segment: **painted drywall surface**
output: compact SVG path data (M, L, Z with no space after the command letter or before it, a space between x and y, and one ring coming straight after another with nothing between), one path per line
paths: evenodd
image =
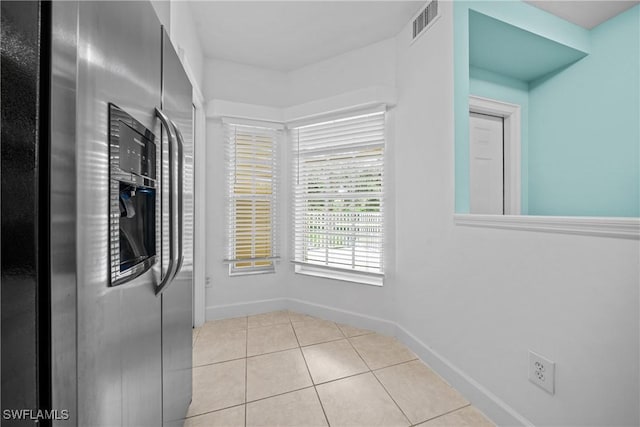
M468 99L470 82L469 77L469 44L468 40L469 34L468 18L469 8L467 4L462 2L454 2L453 7L453 23L455 30L453 36L454 107L455 127L455 144L454 148L455 178L454 200L455 212L464 213L469 213L470 209L469 183L470 175L469 171L470 159L468 142L469 140Z
M207 58L205 62L205 79L203 91L206 100L216 99L275 107L284 107L290 105L288 98L288 78L286 73L280 71L267 69L218 59Z
M286 276L287 290L287 297L333 308L339 310L357 313L371 317L386 320L394 319L396 310L395 299L395 253L393 249L395 242L395 199L394 188L395 164L394 160L395 150L395 110L391 109L387 114L386 128L385 171L385 188L389 189L385 196L385 254L384 263L385 275L383 287L338 280L328 279L295 273L293 264L288 267ZM288 242L292 242L291 225L282 230L286 233ZM288 175L285 182L292 182L292 177ZM291 166L291 157L287 163ZM288 225L293 222L289 219ZM291 150L286 153L291 155ZM291 168L287 171L290 175Z
M517 231L457 227L453 224L454 198L453 44L452 5L442 1L442 18L422 37L410 47L408 26L396 37L398 106L390 114L395 130L386 155L393 175L388 181L388 206L393 206L387 248L387 276L383 288L297 275L287 261L281 263L277 274L230 279L221 261L224 256L224 184L222 136L214 120L209 122L208 180L213 191L207 199L210 228L207 232L210 253L208 269L213 285L207 294L209 307L285 296L395 321L528 419L539 425L637 425L639 340L638 241ZM553 397L526 381L528 348L536 351L558 362L558 393ZM290 221L284 212L282 241L286 260ZM247 98L243 102L257 103L239 88L237 94ZM268 105L271 97L262 92L260 98ZM603 366L595 374L592 366Z
M555 75L532 83L530 90L530 139L529 172L530 213L536 215L621 216L640 216L640 208L640 76L640 5L631 9L591 30L592 46L590 55Z
M206 59L204 94L207 100L216 99L276 107L288 107L338 95L360 89L378 86L395 87L395 40L390 38L299 69L288 72L273 70L217 59Z
M589 53L590 49L590 36L587 30L556 17L535 7L522 2L512 1L456 1L454 5L454 44L455 118L455 166L456 181L455 192L455 211L461 213L469 213L469 203L468 103L469 87L469 9L474 10L483 14L521 28L531 33L539 35L578 50Z
M290 102L294 105L374 86L395 87L395 39L388 39L291 72L289 73L290 85ZM287 270L287 293L289 297L384 319L392 318L395 309L394 264L394 251L388 250L385 259L385 285L381 287L315 277L295 273L292 265ZM392 161L394 138L394 110L387 114L387 144L385 164L385 185L389 188L394 188L393 179L394 174ZM394 225L393 192L385 198L386 241L392 246L394 241Z
M296 105L349 92L358 89L376 86L395 87L395 39L391 38L346 53L299 69L294 70L288 73L289 86L288 91L288 97L289 105Z
M531 192L531 207L527 213L534 215L619 216L638 216L640 212L640 143L640 132L637 122L640 112L639 72L640 54L638 22L638 6L590 31L590 55L562 71L531 84L530 89L532 102L529 107L530 134L528 144L533 150L530 157L523 149L523 193ZM456 211L463 212L468 203L468 134L466 118L461 117L465 108L462 99L467 88L463 68L456 68L456 148L457 152L456 161ZM467 30L464 17L469 11L464 4L456 4L456 64L464 62L465 41L469 37L462 34ZM485 7L486 3L472 3L472 8ZM528 178L527 187L527 170L535 171ZM478 81L471 76L471 85ZM499 14L495 8L489 12ZM527 136L523 126L523 138ZM502 11L503 18L509 17Z
M201 91L203 86L203 66L204 58L202 48L195 28L195 24L189 2L185 1L170 1L170 19L172 24L170 28L170 33L171 39L179 54L182 61L187 63L195 82L191 82Z
M521 214L525 215L528 214L528 148L529 122L528 118L529 112L529 99L528 84L524 82L500 75L489 71L471 67L469 71L469 94L506 102L521 106Z
M170 0L151 0L151 3L161 23L165 28L169 34L171 24Z
M226 257L226 242L225 238L226 222L225 206L226 194L224 133L221 120L207 119L207 163L206 167L207 181L206 213L207 223L206 255L207 259L206 273L209 284L206 291L207 319L224 317L225 308L231 305L245 303L251 301L266 300L283 297L285 293L285 276L286 264L281 263L276 266L276 273L230 277L228 266L223 261ZM287 214L283 204L280 211L283 219ZM286 246L282 249L286 251Z
M471 65L528 82L565 67L586 56L586 52L565 45L556 41L525 30L521 28L470 9L469 14L469 60Z
M398 37L398 106L396 110L396 278L396 321L472 379L478 382L535 425L638 425L639 377L639 244L633 240L476 228L455 226L452 219L454 207L454 139L452 5L442 2L442 18L413 46L402 32ZM529 348L557 362L557 393L551 396L526 380Z
M222 266L224 239L224 206L211 200L224 200L223 167L224 148L220 129L215 120L208 120L207 145L207 156L209 161L207 182L208 200L207 216L210 221L211 229L208 233L208 271L213 288L207 290L207 307L222 306L244 302L255 301L285 296L281 286L287 286L286 296L314 303L388 319L393 316L393 282L389 279L393 274L393 251L387 254L387 285L379 287L296 274L293 265L287 261L289 252L285 248L290 241L288 191L281 191L281 203L283 215L280 241L285 260L278 265L276 274L228 278L227 266ZM286 107L377 86L395 87L395 39L388 39L288 73L215 59L206 59L204 93L207 100L215 99L273 107ZM393 243L393 196L389 195L387 203L386 217L390 222L386 237ZM281 164L283 177L288 175L290 168L290 147L284 145L282 154L285 159ZM387 168L385 175L388 183L392 183L393 175L391 168ZM389 119L389 135L393 134L393 120ZM291 181L285 178L282 185ZM221 169L214 172L211 168Z
M503 0L492 0L488 1L476 0L454 2L460 7L474 10L483 14L510 24L542 37L550 39L574 49L588 53L590 49L590 39L588 30L533 6L519 1Z
M277 263L275 273L229 277L229 266L222 261L226 258L226 210L225 151L223 126L220 119L207 117L207 175L206 179L207 203L206 209L207 223L207 276L208 284L206 290L207 319L226 317L230 307L241 305L239 309L233 311L235 315L250 314L255 308L245 303L282 298L285 294L286 285L285 276L288 265L284 262ZM234 102L268 106L286 106L286 73L217 59L206 58L205 63L203 93L206 100L219 99ZM281 200L280 211L283 223L287 211L285 200ZM280 241L282 253L286 253L286 239L283 235ZM285 147L281 147L281 153L285 152Z

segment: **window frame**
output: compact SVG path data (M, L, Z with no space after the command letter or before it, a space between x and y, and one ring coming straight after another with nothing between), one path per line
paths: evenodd
M279 261L279 229L278 225L279 205L279 183L281 170L279 155L279 151L282 140L282 132L283 126L273 123L231 118L222 118L225 147L225 225L226 257L224 261L229 265L229 277L250 275L275 273L277 261ZM262 194L255 192L255 182L253 184L253 192L245 195L238 194L237 187L238 146L237 129L241 129L253 138L263 137L269 135L272 143L270 165L271 192ZM254 213L252 220L251 230L252 240L251 244L252 258L237 258L237 201L251 202ZM258 201L269 201L270 223L268 233L270 237L268 245L271 253L266 257L256 257L255 250L256 225L255 206ZM270 261L269 265L255 265L255 263ZM238 267L238 264L251 263L251 266ZM251 177L255 181L255 166ZM230 134L232 128L234 133L233 140ZM260 129L255 132L250 129ZM254 164L250 162L244 166Z
M375 286L383 286L385 274L386 240L387 228L386 197L387 179L386 175L387 165L388 129L388 115L386 105L378 105L372 108L347 111L332 115L325 115L319 118L307 120L289 126L292 157L291 196L291 216L292 230L291 259L294 266L294 273ZM300 260L300 251L304 249L297 242L297 227L300 221L296 214L297 197L296 192L297 181L296 172L300 173L295 163L299 163L299 153L296 147L295 135L297 130L307 126L318 125L328 122L337 122L375 114L382 114L383 130L383 141L381 145L382 151L381 156L382 160L381 173L381 189L379 199L380 222L382 230L377 236L382 240L379 246L379 257L380 268L379 272L366 271L355 269L352 262L351 268L317 264ZM365 150L365 144L360 149ZM356 191L349 194L358 194Z

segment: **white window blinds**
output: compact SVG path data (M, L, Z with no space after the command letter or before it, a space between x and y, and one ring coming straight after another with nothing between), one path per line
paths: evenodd
M385 140L385 111L377 111L369 113L292 129L294 198L293 208L294 226L294 262L299 266L310 266L316 271L329 271L378 277L383 276L384 222L384 162Z
M277 147L280 132L272 128L236 124L225 121L227 196L227 261L230 265L230 274L258 273L274 271L274 261L278 256L277 233L277 214L278 180Z

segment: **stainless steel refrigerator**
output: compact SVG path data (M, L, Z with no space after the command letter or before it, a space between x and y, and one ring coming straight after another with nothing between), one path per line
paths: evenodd
M4 200L11 194L5 171L16 161L25 162L15 151L26 150L35 195L22 201L20 196L13 199L14 210L21 203L27 214L12 223L26 221L33 231L28 249L33 259L32 286L5 296L5 286L12 283L12 274L6 274L3 254L2 306L27 297L27 312L2 314L2 409L54 409L52 425L95 426L181 426L191 399L192 379L193 195L192 87L168 36L149 1L63 1L50 3L34 1L38 45L23 54L38 56L34 64L15 64L19 67L32 68L35 102L34 137L23 146L17 137L14 152L6 152L3 132L2 171L2 253L12 248L4 239L11 215ZM18 6L2 2L3 40L23 26L25 18L12 11ZM26 321L29 325L24 345L13 351L5 341L16 335L11 327ZM17 381L11 379L16 369L27 370L19 399L10 397ZM1 425L30 425L4 418ZM2 111L12 108L3 91ZM3 44L3 62L6 52L22 48ZM18 351L29 357L20 363Z

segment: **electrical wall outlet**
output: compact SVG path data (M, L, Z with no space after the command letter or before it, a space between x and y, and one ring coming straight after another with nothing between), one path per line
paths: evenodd
M555 392L555 363L532 351L529 351L529 380L549 393L553 395Z
M212 278L207 276L205 280L205 287L208 288L212 287L211 279Z

